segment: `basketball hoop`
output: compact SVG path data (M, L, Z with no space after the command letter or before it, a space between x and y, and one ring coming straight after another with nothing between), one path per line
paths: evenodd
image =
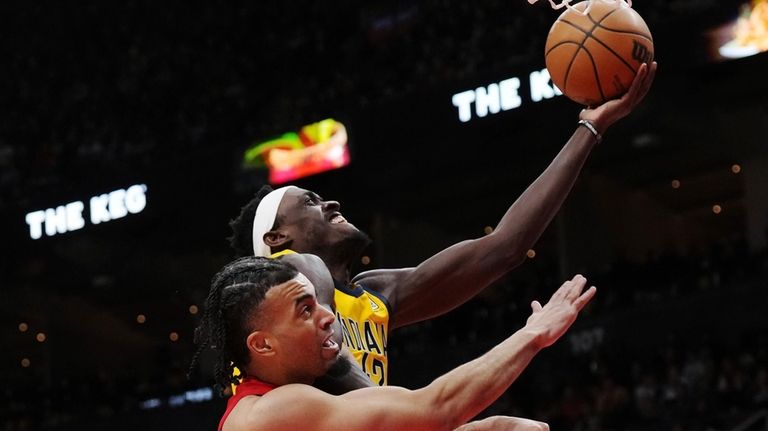
M632 7L632 0L587 0L589 3L585 10L579 12L585 15L589 13L593 2L600 1L607 3L621 3L625 4L629 7ZM558 10L564 8L575 10L570 3L574 0L560 0L559 3L554 0L549 0L550 5L554 10ZM531 5L539 0L528 0Z

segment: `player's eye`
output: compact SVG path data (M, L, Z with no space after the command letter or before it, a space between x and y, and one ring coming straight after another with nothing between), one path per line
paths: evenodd
M301 315L306 317L310 315L312 315L311 314L313 307L310 305L304 305L301 310Z

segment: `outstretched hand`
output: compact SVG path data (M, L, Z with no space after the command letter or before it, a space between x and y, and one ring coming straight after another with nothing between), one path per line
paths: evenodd
M579 120L588 120L592 122L599 133L604 134L607 129L618 120L628 115L643 99L649 90L656 74L657 64L654 60L650 65L644 63L641 65L629 90L621 98L608 101L599 106L593 108L591 107L582 110L579 116Z
M582 275L577 275L572 279L565 282L552 296L547 304L543 306L537 301L533 301L531 305L533 311L526 324L524 329L537 335L538 345L542 348L550 346L563 335L576 319L577 315L594 296L597 289L593 286L583 293L587 281Z

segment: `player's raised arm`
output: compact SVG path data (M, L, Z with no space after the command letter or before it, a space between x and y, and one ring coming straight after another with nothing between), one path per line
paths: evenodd
M523 262L527 252L535 243L558 211L570 191L590 152L597 142L597 137L602 134L615 122L627 115L638 105L649 89L657 68L655 63L641 67L628 93L620 99L607 102L599 107L582 111L580 119L590 121L590 126L580 124L570 139L548 167L507 210L492 233L481 238L458 243L438 253L414 268L395 270L376 270L362 273L354 279L387 296L393 311L390 328L395 328L442 314L462 304L509 271ZM457 210L466 211L460 199L456 199Z
M578 313L596 293L594 288L583 291L587 280L578 276L561 286L543 308L537 301L532 304L533 312L524 327L484 355L447 373L425 388L413 391L394 387L360 389L341 396L331 396L309 386L292 384L279 387L258 399L253 399L233 413L223 431L258 430L334 430L343 429L347 431L366 430L453 430L470 420L498 398L516 379L534 356L542 349L552 344L561 337L575 320Z

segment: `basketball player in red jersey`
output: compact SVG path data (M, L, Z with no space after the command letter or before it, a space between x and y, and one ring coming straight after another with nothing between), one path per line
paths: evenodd
M350 268L369 241L366 235L343 218L338 201L325 201L313 192L293 187L261 190L232 223L231 245L241 255L268 256L272 253L288 250L318 255L330 271L335 281L334 299L345 342L365 372L378 385L387 383L386 338L390 330L443 314L467 301L493 282L520 264L559 209L572 187L587 157L609 127L632 111L642 100L651 86L657 67L656 62L642 65L629 91L620 99L609 101L600 106L582 110L576 131L550 165L509 208L491 234L478 239L463 241L440 252L413 268L372 270L352 276ZM365 383L365 379L357 379L352 385Z
M327 372L336 361L341 348L333 339L334 314L318 303L314 285L293 267L279 259L246 257L229 264L214 277L198 335L204 339L200 349L211 345L218 353L214 372L221 389L231 383L233 365L244 371L244 377L235 396L230 397L218 431L299 430L403 430L452 430L460 427L489 405L505 391L540 350L552 344L563 335L595 293L594 286L584 292L586 280L579 275L563 284L543 307L536 300L532 304L533 311L524 327L481 357L451 371L424 388L415 391L394 387L375 387L359 389L339 396L330 395L311 386L315 379Z
M313 386L329 393L336 395L343 394L355 389L372 386L372 381L359 366L352 365L355 359L350 353L347 347L342 344L341 333L346 330L337 319L331 325L332 334L329 340L341 346L342 353L326 373L314 381ZM334 283L329 271L322 260L316 256L308 254L286 253L275 257L294 267L312 283L315 289L317 304L329 310L334 311ZM516 417L504 416L493 416L466 424L457 430L462 431L548 431L550 427L546 423L534 420ZM238 394L240 389L234 388L233 392ZM349 339L343 341L349 344Z

